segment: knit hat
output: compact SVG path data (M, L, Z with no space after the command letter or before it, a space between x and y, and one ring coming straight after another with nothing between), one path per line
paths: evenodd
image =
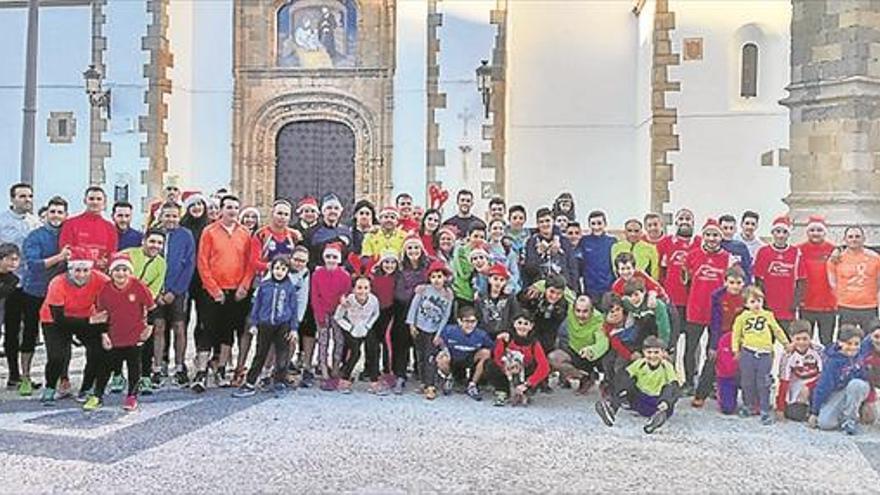
M379 218L380 217L388 215L391 215L395 217L395 219L399 218L399 212L397 208L393 206L385 206L380 210L379 214Z
M826 221L824 217L820 215L810 215L807 221L807 229L818 227L824 230L827 230L827 225Z
M342 204L340 200L336 194L332 193L329 193L322 198L321 210L322 212L327 208L331 206L335 206L341 208L342 208Z
M89 251L80 247L75 247L71 249L71 255L67 262L68 268L89 268L93 266L94 260Z
M325 256L329 253L336 253L341 259L342 252L342 248L341 244L337 243L330 243L325 246L323 252L323 256Z
M488 271L487 275L490 277L497 276L506 280L510 278L510 275L507 269L504 265L500 263L495 263L497 264L492 265Z
M447 276L451 276L451 272L446 264L442 261L438 260L433 260L429 266L427 272L428 278L435 272L439 271L443 272Z
M716 219L712 218L708 218L705 222L701 230L701 232L705 234L707 231L712 230L716 231L719 235L723 233L722 232L719 223Z
M479 242L472 247L469 255L469 259L473 259L476 255L482 255L487 258L489 257L488 246L485 242Z
M786 215L782 215L775 218L772 223L771 230L782 229L787 232L791 232L792 226L792 222L790 218Z
M201 202L207 206L207 201L205 196L199 192L184 192L182 196L185 211L187 210L192 206L198 202Z
M298 202L296 211L298 214L304 209L309 208L313 209L317 211L318 209L318 204L316 198L310 196L306 196Z
M113 271L116 267L121 266L126 266L130 271L134 270L132 261L130 257L127 253L123 253L119 252L121 253L116 253L111 256L109 266L109 271Z
M422 241L416 234L411 234L404 239L403 246L404 250L408 248L411 245L417 245L424 250L424 246Z

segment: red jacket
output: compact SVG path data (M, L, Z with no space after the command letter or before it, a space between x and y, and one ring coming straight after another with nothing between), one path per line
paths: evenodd
M99 270L105 270L108 265L109 256L116 251L118 240L117 230L114 224L104 219L101 215L85 212L68 219L63 224L59 236L58 244L59 248L67 247L85 249Z
M612 348L619 357L628 361L632 359L632 353L626 345L620 340L619 335L612 335L612 332L617 328L605 322L603 325L603 330L608 338Z
M525 379L530 388L534 388L545 380L549 374L550 368L544 351L540 343L535 338L530 345L517 344L511 335L511 341L508 343L501 340L497 340L493 354L493 359L495 363L500 369L504 369L503 357L506 350L517 351L523 354L523 365L525 369L535 366L535 368L531 375Z

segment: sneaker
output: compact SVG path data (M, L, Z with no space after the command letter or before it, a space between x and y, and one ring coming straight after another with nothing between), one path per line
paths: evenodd
M125 378L120 374L114 373L110 380L108 389L110 393L120 393L124 390L127 385Z
M220 388L228 388L231 386L231 382L226 374L225 369L221 368L217 370L216 375L217 386Z
M616 417L616 411L612 405L608 401L604 400L600 400L595 403L595 408L600 418L606 425L610 427L614 425Z
M69 378L65 377L60 380L60 383L55 396L55 400L60 400L68 398L72 396L72 387Z
M84 411L90 412L95 411L99 409L103 406L103 401L98 397L94 395L90 395L87 399L82 407Z
M233 378L230 385L233 387L237 388L244 384L246 379L247 372L247 368L241 368L243 369L236 370Z
M576 393L580 395L587 395L592 388L594 384L594 380L588 377L583 377L581 379Z
M257 383L257 388L260 390L266 391L270 389L272 385L272 378L267 375L260 378Z
M338 380L334 378L327 378L322 381L320 388L320 390L325 391L336 391L338 387Z
M472 383L468 385L467 391L467 395L471 398L476 401L481 401L482 397L479 389L476 384Z
M40 400L44 405L51 405L54 403L56 394L55 390L47 386L43 391Z
M492 406L498 407L502 407L506 405L508 398L508 394L502 391L496 391L494 401Z
M352 382L344 379L339 381L338 389L341 393L345 394L349 394L352 393Z
M153 372L151 375L150 379L154 388L161 388L163 380L163 375L159 372Z
M738 416L742 418L748 418L748 417L752 416L752 412L747 406L743 405L738 410Z
M768 426L774 424L774 420L773 416L769 413L761 413L761 416L760 420L762 425Z
M175 383L180 387L185 387L189 385L189 378L188 374L186 370L177 370L174 376Z
M451 374L448 376L438 373L438 377L440 378L440 385L441 393L445 396L451 395L453 393L454 385L454 379Z
M153 392L153 383L150 377L141 377L138 383L138 389L141 395L151 395Z
M663 410L663 411L657 410L651 417L642 429L647 434L651 434L661 427L665 423L668 418L667 411Z
M841 429L848 435L852 436L857 435L861 432L861 429L857 422L853 420L845 420L841 425Z
M23 377L18 387L18 392L20 396L25 397L31 396L33 393L33 386L31 380L27 377Z
M385 396L389 394L389 389L385 385L383 381L378 381L376 382L372 382L368 390L369 393L374 394L378 396Z
M681 396L684 397L690 397L695 395L695 389L693 385L689 384L682 387L681 392Z
M705 403L705 399L694 397L691 402L692 407L697 408L701 408L703 407Z
M245 383L239 387L236 391L232 393L232 397L237 398L245 398L254 396L256 394L256 390L255 386Z
M311 388L314 384L314 375L312 371L308 370L304 370L302 373L302 377L300 385L303 388Z
M394 385L392 390L395 395L402 395L404 392L404 390L406 382L404 378L397 378Z
M204 371L198 371L190 387L194 392L199 393L204 393L207 389L207 373Z
M272 389L276 396L279 397L285 394L289 389L288 384L281 382L277 382L273 385Z
M124 399L122 408L126 411L131 412L136 411L138 407L138 403L136 395L129 395Z
M92 390L90 389L88 390L82 390L77 394L75 398L76 402L81 403L85 403L92 394Z
M434 400L437 396L437 392L436 387L432 386L427 386L424 391L425 398L428 400Z

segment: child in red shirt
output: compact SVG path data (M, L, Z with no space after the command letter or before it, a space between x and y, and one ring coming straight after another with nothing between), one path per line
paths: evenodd
M100 408L103 404L103 395L110 376L111 369L121 369L124 360L127 370L128 393L123 403L123 410L132 411L137 409L137 394L138 382L141 375L141 345L150 335L152 328L147 325L146 318L147 312L156 306L150 291L139 279L133 276L133 266L130 258L127 254L117 253L111 258L110 268L111 283L105 285L99 294L96 305L99 312L107 315L108 332L102 335L104 349L110 351L109 360L114 366L105 366L99 374L94 392L86 404L91 405L90 410Z
M727 269L724 286L712 293L712 313L710 325L710 337L709 350L701 372L692 406L698 408L703 406L716 380L716 357L722 336L732 331L733 320L743 311L745 303L742 293L745 283L745 273L738 265ZM736 411L734 406L730 413ZM734 388L734 396L736 392Z

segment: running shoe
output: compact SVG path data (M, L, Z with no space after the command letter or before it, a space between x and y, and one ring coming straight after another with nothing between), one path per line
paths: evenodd
M767 426L774 424L774 419L771 413L761 413L761 417L760 420L762 425Z
M352 382L348 380L340 380L337 388L340 392L344 394L348 394L352 393Z
M174 379L176 384L180 387L184 387L188 386L190 382L188 374L185 369L179 369L175 374Z
M94 395L90 395L85 402L83 406L83 410L89 412L95 411L101 408L103 405L102 399Z
M596 411L600 418L606 425L610 427L614 425L616 417L616 411L612 405L608 401L604 400L600 400L596 402L595 407Z
M232 385L226 374L225 369L221 368L216 371L216 380L218 388L228 388Z
M395 382L394 386L392 390L395 395L402 395L404 392L406 382L404 378L400 378L398 377Z
M850 420L849 419L842 422L841 428L846 434L851 436L858 435L861 431L861 429L857 422L858 421Z
M204 393L207 389L207 373L204 371L198 371L191 385L192 390L197 393Z
M467 391L467 395L472 399L476 401L482 401L482 397L479 389L477 385L473 383L468 385Z
M153 385L152 380L148 377L141 377L138 383L138 388L139 392L143 395L151 395L153 392Z
M239 387L236 391L232 393L232 397L237 398L245 398L254 396L257 392L255 386L245 383Z
M77 395L75 398L76 402L83 403L85 403L92 394L93 393L91 389L87 389L89 390L81 390Z
M378 396L385 396L389 394L389 390L383 381L377 381L371 383L368 389L368 393L374 394Z
M129 395L124 399L122 408L126 411L131 412L136 411L138 407L138 403L136 395Z
M502 407L506 405L508 398L508 394L502 391L496 391L494 401L492 406L498 407Z
M446 396L453 394L454 383L454 379L452 375L443 375L438 372L438 376L439 376L441 380L440 385L442 394Z
M53 404L55 400L55 395L56 393L54 389L48 387L43 390L40 400L43 404L48 406Z
M27 377L23 377L18 387L18 392L20 396L25 397L31 396L33 393L33 386L31 380Z
M320 389L323 391L333 391L337 390L338 386L338 380L334 378L328 378L323 380Z
M153 372L151 375L150 379L154 388L159 389L157 388L161 388L163 381L163 375L159 372Z
M425 388L424 393L426 399L429 400L434 400L437 396L437 391L435 387L433 386L429 386Z
M121 373L114 373L110 380L108 389L110 393L121 393L126 388L127 384L125 379Z
M647 434L651 434L661 427L665 423L668 418L668 414L666 410L658 410L653 414L643 428L643 431Z
M68 398L72 396L72 387L69 378L65 377L60 380L60 383L55 396L55 400L60 400Z

